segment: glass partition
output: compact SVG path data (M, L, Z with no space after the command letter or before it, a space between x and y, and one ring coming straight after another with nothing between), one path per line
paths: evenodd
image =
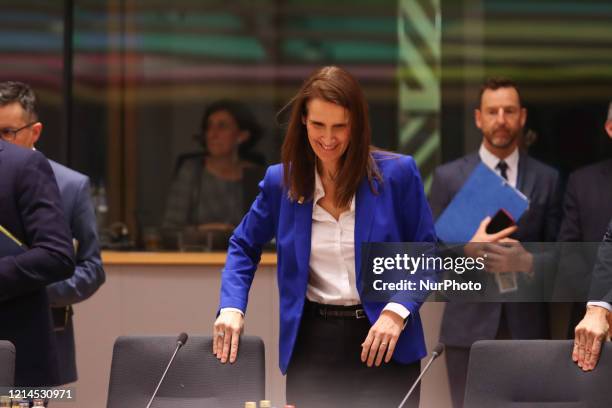
M37 147L47 156L58 161L66 161L67 157L64 146L67 142L63 137L64 131L63 116L63 50L64 8L62 2L43 2L32 0L22 1L0 1L0 81L19 81L29 83L36 91L38 99L38 108L40 120L44 123L44 128Z
M45 130L38 147L48 156L89 175L96 188L96 200L107 203L108 211L101 220L121 247L177 249L179 234L166 243L162 229L174 178L184 163L200 160L201 170L205 168L203 113L213 102L228 98L244 105L262 131L248 158L260 167L278 162L285 118L280 112L311 71L323 65L336 64L348 68L363 84L370 106L374 143L379 147L413 155L418 163L427 189L436 166L476 149L481 140L473 118L481 82L487 76L507 76L518 82L528 114L525 143L532 155L561 170L564 175L581 166L610 156L612 149L602 127L612 89L610 5L607 1L402 0L334 2L297 0L217 1L178 0L173 2L124 0L78 0L62 2L2 1L0 78L29 81L38 93ZM65 18L71 15L74 21L66 29L72 33L71 105L65 103L63 75ZM209 242L198 242L193 249L210 248ZM252 197L234 187L234 196Z

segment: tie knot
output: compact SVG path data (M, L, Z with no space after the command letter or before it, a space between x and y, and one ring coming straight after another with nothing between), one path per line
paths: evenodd
M496 167L500 172L501 176L505 179L508 180L507 174L508 166L508 165L504 160L500 160Z

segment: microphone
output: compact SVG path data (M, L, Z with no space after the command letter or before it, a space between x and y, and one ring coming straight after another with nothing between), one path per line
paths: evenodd
M151 405L161 385L162 384L169 369L172 364L175 357L178 351L181 347L185 345L188 339L188 335L183 332L178 335L176 342L176 347L172 356L161 378L158 383L156 388L153 394L146 407L146 408L150 408Z
M415 381L410 389L400 404L399 404L398 408L402 408L414 390L421 380L424 375L428 370L430 366L436 358L440 356L444 351L444 344L438 343L432 352L431 358L416 380Z
M177 344L181 347L185 345L188 339L188 335L186 333L182 332L183 333L180 333L177 339Z

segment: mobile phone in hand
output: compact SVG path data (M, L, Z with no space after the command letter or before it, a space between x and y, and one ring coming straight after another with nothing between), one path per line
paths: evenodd
M486 234L494 234L503 230L516 224L511 214L508 213L505 209L501 208L497 212L492 218L490 222L486 228Z

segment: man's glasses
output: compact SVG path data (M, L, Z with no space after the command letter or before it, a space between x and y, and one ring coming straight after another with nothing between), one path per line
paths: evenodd
M35 121L17 129L13 129L9 128L0 129L0 138L6 141L10 142L14 140L19 132L27 128L28 128L37 123L37 121Z

